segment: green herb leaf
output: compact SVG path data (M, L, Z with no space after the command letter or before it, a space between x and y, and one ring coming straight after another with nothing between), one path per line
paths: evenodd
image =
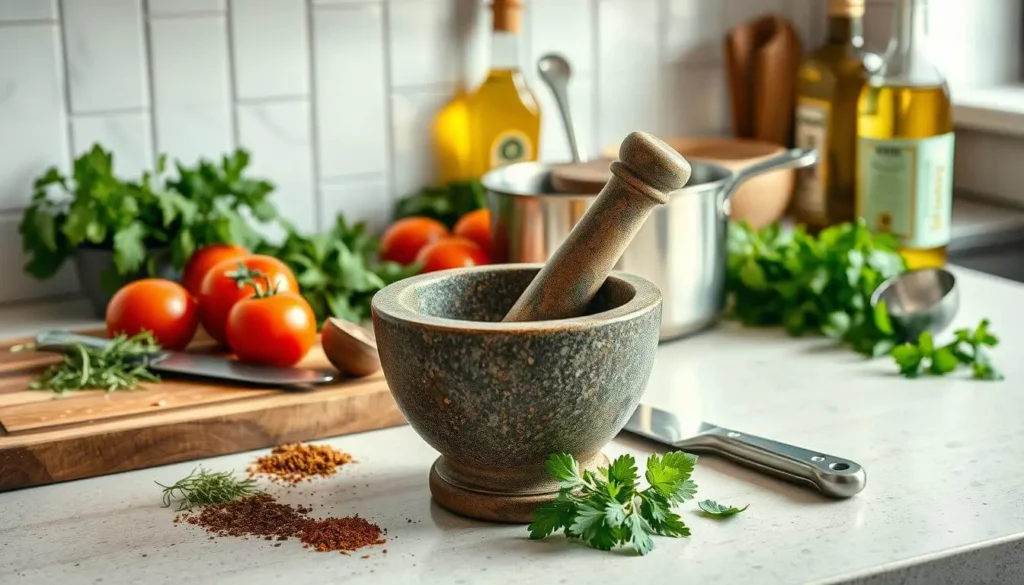
M138 271L143 265L146 254L145 238L146 234L146 228L141 222L135 221L115 235L113 243L114 253L114 262L119 274L128 274Z
M557 453L550 455L546 462L546 467L548 471L554 478L558 480L560 488L573 488L578 486L584 482L578 471L578 465L574 458L570 455L562 453Z
M703 500L698 502L698 506L707 516L715 518L724 518L736 515L746 510L750 505L739 508L724 504L720 504L712 500Z
M536 509L533 514L533 521L528 527L531 539L542 539L563 528L568 527L574 514L573 504L570 500L561 498L543 505Z
M613 461L608 470L608 476L611 481L630 485L634 484L638 477L638 472L635 459L632 455L625 454L618 457Z

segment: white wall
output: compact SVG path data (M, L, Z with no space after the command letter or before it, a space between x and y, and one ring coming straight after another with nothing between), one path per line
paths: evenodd
M337 211L380 227L387 221L395 198L434 180L428 128L435 113L460 83L477 83L485 71L489 12L475 0L0 0L0 302L72 292L77 284L70 270L43 284L24 276L17 224L30 195L30 180L52 163L66 169L73 157L97 141L115 150L117 169L130 174L150 166L160 151L189 162L242 146L253 152L253 172L276 182L278 207L305 229L325 227ZM820 43L824 30L825 0L526 0L524 63L545 111L541 152L544 159L565 159L568 151L551 98L532 72L538 56L553 49L567 54L577 71L570 92L582 138L592 151L620 139L628 130L643 129L666 135L714 135L728 132L728 107L720 45L725 29L766 11L778 11L794 20L808 47ZM868 6L868 37L879 48L889 33L885 2Z

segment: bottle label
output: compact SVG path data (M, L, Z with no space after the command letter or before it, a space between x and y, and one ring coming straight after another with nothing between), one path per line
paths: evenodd
M533 160L533 148L529 138L526 134L516 130L508 130L498 135L492 144L490 162L491 168L495 168L518 162Z
M798 171L798 179L796 193L796 204L801 216L822 225L826 220L828 156L828 141L830 125L831 105L826 101L800 97L798 103L796 113L795 144L799 148L817 148L819 152L819 163Z
M949 245L952 209L954 145L954 133L917 140L881 140L860 138L858 146L858 214L865 219L873 231L893 234L898 237L903 245L912 248L931 248Z

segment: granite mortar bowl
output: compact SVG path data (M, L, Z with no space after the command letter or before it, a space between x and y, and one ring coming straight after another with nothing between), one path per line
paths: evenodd
M435 501L452 512L480 519L507 522L529 522L533 508L556 495L557 485L546 472L545 459L553 452L568 452L588 468L607 461L601 450L623 427L641 399L653 366L661 322L661 293L653 283L632 274L614 273L608 278L584 316L569 319L518 323L500 322L540 269L541 264L510 264L464 268L420 275L391 284L376 294L372 302L373 325L383 372L396 402L414 430L441 455L431 470L430 485Z

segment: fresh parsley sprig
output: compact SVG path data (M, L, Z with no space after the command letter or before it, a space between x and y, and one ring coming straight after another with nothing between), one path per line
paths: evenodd
M648 458L645 478L651 487L641 490L637 487L638 473L634 457L627 454L616 458L609 467L581 473L575 459L570 455L560 453L551 455L546 462L548 472L559 481L560 491L555 500L538 508L529 527L530 539L542 539L561 529L567 537L580 540L599 550L610 550L616 546L630 545L642 556L654 549L653 535L687 537L691 532L677 513L672 512L672 506L694 498L698 486L689 478L697 461L697 456L682 452L670 452L663 456L655 454Z
M986 349L997 346L1000 340L989 332L989 320L982 320L975 329L960 329L954 332L955 340L945 345L936 347L931 333L926 331L920 335L917 343L904 343L893 349L891 354L899 369L901 375L908 378L916 378L922 375L947 375L962 366L971 367L972 377L979 380L1000 380L1004 377L993 367Z

